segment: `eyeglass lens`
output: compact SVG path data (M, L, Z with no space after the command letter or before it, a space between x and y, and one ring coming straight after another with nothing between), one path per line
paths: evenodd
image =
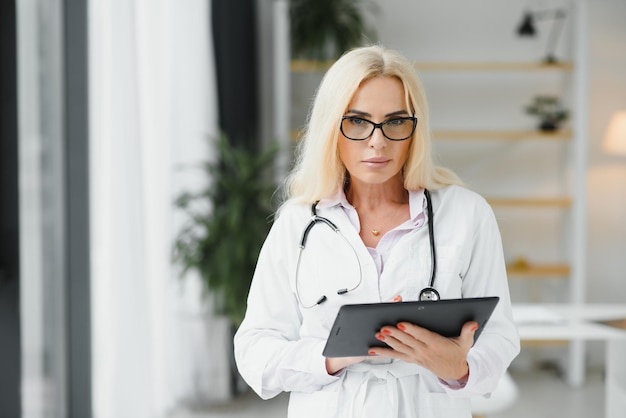
M416 119L411 117L393 119L379 124L373 122L363 118L346 116L342 118L341 127L341 131L348 139L355 140L364 140L368 138L372 135L374 130L379 126L382 131L383 135L390 140L403 140L407 139L413 134L416 124Z

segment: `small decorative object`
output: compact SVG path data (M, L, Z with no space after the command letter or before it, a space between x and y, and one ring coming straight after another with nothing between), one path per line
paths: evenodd
M558 129L561 123L567 119L569 115L569 113L563 106L559 98L554 96L536 96L531 104L526 107L526 112L531 115L536 116L541 120L538 129L545 131L553 131Z
M510 263L510 267L516 270L528 270L530 267L530 262L525 257L521 256L514 259L512 263Z

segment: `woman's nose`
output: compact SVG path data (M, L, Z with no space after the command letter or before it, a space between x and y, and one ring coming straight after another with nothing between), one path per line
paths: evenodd
M380 149L386 146L386 141L387 141L384 135L383 134L382 129L378 128L373 131L371 136L369 139L369 147L376 149Z

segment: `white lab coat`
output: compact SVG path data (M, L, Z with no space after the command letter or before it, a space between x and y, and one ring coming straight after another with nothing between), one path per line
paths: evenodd
M431 263L427 225L411 231L398 241L386 261L380 280L373 259L341 206L320 207L318 213L334 222L348 242L350 247L331 229L319 223L311 230L301 261L298 280L300 303L297 296L295 274L301 235L311 216L311 207L306 205L286 206L276 220L262 248L250 290L246 316L235 336L235 356L240 373L255 392L265 400L285 391L291 392L288 417L447 417L471 417L469 396L489 394L519 351L519 338L513 320L500 235L492 210L482 197L464 188L450 186L432 193L437 254L437 274L435 286L443 299L499 295L500 300L482 334L467 356L470 372L469 380L463 388L453 388L441 381L427 369L400 361L374 359L351 366L337 375L328 375L322 353L325 342L339 307L344 304L391 301L394 296L401 295L405 301L416 300L421 289L429 284ZM355 252L362 269L362 283L355 290L343 295L337 295L337 289L353 287L360 280ZM323 294L328 298L324 303L307 309L301 305L313 305Z

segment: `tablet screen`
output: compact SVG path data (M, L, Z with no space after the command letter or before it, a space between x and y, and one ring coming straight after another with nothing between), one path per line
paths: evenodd
M420 326L447 337L459 337L462 326L469 321L476 321L480 325L473 338L476 342L499 300L499 297L482 297L480 298L450 299L435 301L417 301L390 303L357 304L345 305L340 308L323 352L324 357L338 357L367 356L370 347L386 347L385 343L376 339L375 334L385 325L395 325L400 322L407 322Z

